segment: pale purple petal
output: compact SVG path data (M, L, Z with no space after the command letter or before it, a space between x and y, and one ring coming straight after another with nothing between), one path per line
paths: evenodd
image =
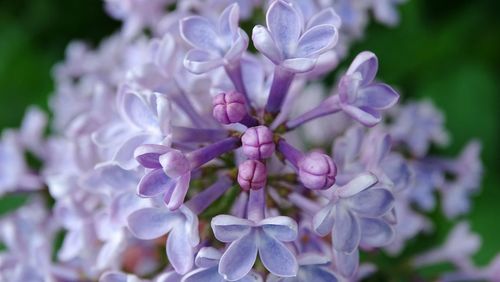
M133 212L128 218L128 226L132 234L136 237L140 239L147 240L155 239L162 236L170 231L173 227L177 223L179 219L177 214L171 212L165 209L157 208L146 208Z
M121 224L126 225L126 221L128 216L133 212L138 209L144 206L145 202L134 193L128 192L124 192L114 197L110 204L110 216L113 221Z
M375 125L381 121L381 116L379 112L373 109L364 107L357 107L349 105L342 105L342 108L345 113L349 115L354 119L366 126L371 127Z
M287 242L295 240L297 236L298 229L297 224L292 218L284 216L279 216L277 217L267 218L261 221L259 224L263 230L266 234L275 238L281 241Z
M309 57L307 58L315 57L329 49L333 47L336 42L338 38L338 33L334 26L326 24L322 25L316 26L310 29L301 36L299 41L297 50L295 54L296 57Z
M315 65L317 60L312 58L294 58L290 59L287 59L282 62L281 66L287 70L294 73L301 73L309 71L313 69Z
M171 211L178 209L183 203L188 190L191 176L190 172L186 174L181 176L176 180L176 184L174 188L171 196L168 201L169 202L166 202L168 209L173 210Z
M308 22L307 27L310 28L314 26L326 24L332 25L338 29L341 25L341 19L334 10L334 9L330 7L321 11L310 18Z
M200 268L193 271L187 274L181 281L182 282L223 282L225 281L219 273L217 267L212 267L208 268Z
M207 72L216 68L224 64L223 58L219 55L212 52L208 52L204 50L192 49L186 55L184 62L184 66L190 71L196 74L201 74Z
M154 197L159 195L172 189L176 185L176 181L170 178L164 173L162 169L156 169L151 171L144 176L141 180L138 185L138 190L137 192L139 196L144 197Z
M234 42L229 50L225 53L224 57L228 62L232 62L238 60L236 59L240 59L246 49L247 49L249 40L248 36L243 30L239 30L238 33L239 35L235 42Z
M205 50L218 51L220 47L217 41L218 35L213 24L210 23L206 18L198 16L192 16L184 19L180 22L180 29L181 35L185 41L189 43L193 47L201 50Z
M221 258L219 265L219 273L223 275L226 280L234 281L242 278L250 272L255 262L257 254L258 249L257 248L255 234L251 233L246 235L239 239L233 242L227 249Z
M231 242L236 240L244 236L250 232L251 228L254 224L252 221L229 215L218 215L212 219L211 223L212 229L217 240L224 242Z
M360 241L361 233L359 224L358 220L354 215L354 214L347 209L339 205L336 209L336 219L333 230L332 235L333 238L332 241L334 248L340 252L351 253L357 248Z
M363 246L376 247L380 247L385 246L391 243L394 238L395 233L392 227L386 222L380 219L374 218L360 218L361 234L361 242L360 242Z
M201 249L200 250L197 254L195 261L196 266L203 268L207 268L212 267L218 265L218 263L222 255L220 251L212 247L205 247Z
M281 0L273 2L269 8L266 15L266 20L267 26L273 38L275 43L284 54L291 55L297 43L303 28L303 18L291 3Z
M149 144L139 146L134 152L134 157L143 167L155 169L156 168L161 168L161 164L159 162L159 157L164 154L172 150L168 147L161 145Z
M315 232L321 236L325 236L331 232L333 228L335 219L334 218L334 206L333 204L329 204L325 206L317 213L316 214L313 219L313 227Z
M359 89L356 104L367 107L373 108L378 110L382 110L387 109L393 106L398 102L399 98L399 94L387 84L379 83L375 83Z
M119 148L116 152L113 157L113 161L114 161L121 167L125 169L131 169L138 166L137 162L134 158L134 152L137 147L149 141L150 141L150 136L146 134L137 134L127 139Z
M158 121L152 110L148 105L144 98L134 92L125 93L122 101L123 103L122 108L124 116L127 120L129 122L134 125L140 129L145 129L154 127L158 125Z
M295 276L298 270L298 264L296 259L293 253L281 242L270 236L268 236L264 233L259 233L259 255L262 262L266 268L268 270L275 275L284 277L288 277Z
M359 193L351 198L347 200L349 205L350 209L360 215L370 217L376 217L381 216L388 212L393 207L394 203L394 198L392 194L389 190L381 188L372 188Z
M357 249L356 248L352 254L348 254L341 252L335 251L334 249L334 256L336 264L337 270L343 275L341 276L347 277L349 278L354 276L357 271L359 264L359 250Z
M362 173L357 176L346 184L341 187L337 189L337 193L340 197L345 198L351 197L368 188L377 183L377 179L376 176L371 173Z
M183 228L183 224L178 225L171 231L167 240L167 256L169 261L176 271L176 272L180 274L184 274L188 272L193 267L194 261L194 249L189 240L189 236L185 233L185 229Z
M252 40L254 45L256 49L274 63L274 64L279 65L283 59L280 51L276 45L271 35L267 29L264 26L258 25L253 28L252 36Z
M221 14L218 21L218 28L219 34L229 41L232 39L232 35L236 33L238 29L239 15L239 8L238 4L234 3L226 8L224 10Z
M357 55L351 64L347 71L347 75L351 75L357 72L361 73L362 79L361 85L365 86L366 85L373 81L377 72L378 68L378 60L375 54L368 51L364 51Z

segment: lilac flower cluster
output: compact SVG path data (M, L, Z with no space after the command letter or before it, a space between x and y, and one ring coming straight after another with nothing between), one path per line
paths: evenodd
M424 213L435 209L439 198L445 215L452 219L470 210L470 196L478 190L481 178L480 145L474 140L457 159L429 155L431 145L446 145L448 138L441 113L428 101L397 105L400 96L392 87L377 80L378 58L368 50L357 55L346 71L338 70L340 77L331 90L325 90L320 78L333 71L348 54L350 44L361 37L372 11L376 20L389 25L397 24L396 1L363 0L319 1L283 0L204 0L171 1L167 0L105 0L110 15L123 21L123 28L94 50L78 41L68 47L65 61L54 67L56 90L49 103L53 116L50 136L43 135L48 119L41 110L30 108L20 130L5 130L0 140L0 194L30 192L34 195L27 205L1 218L0 239L8 250L0 254L0 281L187 281L357 281L377 271L376 265L360 259L360 253L379 249L396 256L404 247L406 241L434 227ZM462 277L498 278L498 262L485 269L474 267L469 258L479 246L479 239L462 224L441 249L416 257L415 267L438 261L452 261L458 267L448 281ZM30 167L24 156L29 152L42 162L41 168ZM253 16L264 10L266 23L253 23ZM255 24L252 30L243 30L240 22ZM54 243L63 234L62 247ZM54 202L45 206L44 197Z

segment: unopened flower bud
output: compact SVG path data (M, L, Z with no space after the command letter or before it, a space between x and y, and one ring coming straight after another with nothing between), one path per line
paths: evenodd
M165 174L171 178L175 178L185 174L190 170L190 165L189 161L183 153L178 150L172 150L160 156L159 160Z
M216 120L223 124L228 124L240 122L247 114L245 97L240 93L233 91L231 92L218 94L213 100L213 115Z
M299 177L304 186L307 188L314 190L326 189L332 186L335 182L336 171L336 167L332 159L327 155L316 152L313 152L303 157L298 163L299 171Z
M245 132L241 138L243 151L246 156L251 159L263 159L271 157L275 150L275 145L273 141L273 133L268 127L264 126L258 126L256 127L248 128Z
M238 176L237 180L243 190L247 190L251 189L256 190L263 188L265 186L267 179L267 171L266 167L262 162L255 160L248 160L239 165L238 172Z

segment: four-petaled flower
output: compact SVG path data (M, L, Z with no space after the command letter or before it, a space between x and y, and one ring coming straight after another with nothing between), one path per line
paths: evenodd
M211 225L215 236L220 242L231 243L222 256L219 265L219 272L223 275L226 280L234 281L242 278L249 273L255 262L258 253L264 267L272 273L279 276L286 277L296 276L298 265L294 254L287 248L283 242L290 242L296 239L297 235L297 225L295 221L288 217L282 216L267 218L257 222L228 215L220 215L213 218Z
M266 14L266 20L267 28L260 25L255 26L253 30L252 39L256 49L268 58L276 65L281 67L292 73L300 73L309 71L313 69L319 56L333 47L337 41L338 37L338 33L336 27L328 21L321 21L325 24L307 25L307 26L301 13L292 3L282 0L277 0L272 3ZM335 14L325 14L326 16Z
M358 55L351 64L346 73L341 79L338 89L339 93L339 103L343 111L364 125L369 126L373 126L381 121L381 116L380 111L390 108L397 103L399 96L390 86L386 84L373 82L378 68L378 61L376 55L370 52L366 51Z

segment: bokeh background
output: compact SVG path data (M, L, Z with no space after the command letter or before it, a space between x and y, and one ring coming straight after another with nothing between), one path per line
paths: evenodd
M401 6L401 24L393 29L372 23L364 40L354 46L353 54L363 50L371 50L378 55L380 63L379 78L398 87L404 100L429 98L446 114L446 125L452 137L450 147L438 152L454 156L472 137L481 140L483 146L482 159L486 168L481 192L474 199L472 213L458 220L469 220L473 230L481 235L483 240L482 250L474 257L478 264L487 264L500 249L500 94L500 1L440 0L410 0ZM47 99L53 88L51 77L52 66L63 58L66 45L73 39L81 39L94 45L120 26L104 14L102 0L0 0L0 129L19 126L26 107L32 103L47 109ZM453 223L447 220L437 210L430 215L436 221L436 232L430 235L422 236L411 242L400 258L389 258L379 253L376 258L383 265L378 279L399 281L406 280L409 274L405 266L411 254L442 242ZM22 197L0 198L0 215L23 202ZM448 269L446 264L419 270L419 276L425 279L434 277L435 273Z

